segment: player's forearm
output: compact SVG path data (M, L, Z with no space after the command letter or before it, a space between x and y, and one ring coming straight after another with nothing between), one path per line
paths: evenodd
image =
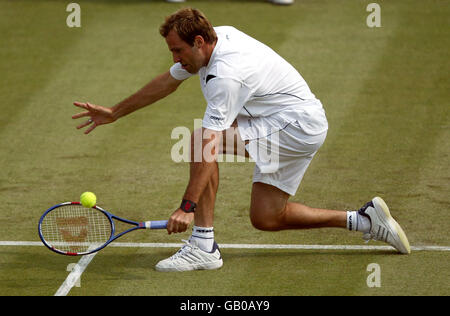
M179 82L172 78L169 72L160 75L153 80L138 91L113 107L112 108L112 114L115 120L116 120L137 110L154 103L170 94L175 91L181 82Z
M218 170L217 158L218 154L218 150L220 142L221 132L213 132L211 139L203 139L202 144L202 161L195 161L191 162L190 171L190 177L188 185L183 198L194 202L198 203L209 182Z
M191 173L189 183L185 192L183 199L189 200L198 203L202 194L205 190L208 184L214 173L218 171L218 166L216 161L211 162L193 162L191 166Z

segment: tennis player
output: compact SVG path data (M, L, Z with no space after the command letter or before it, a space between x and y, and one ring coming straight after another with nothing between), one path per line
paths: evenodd
M82 102L73 104L86 110L72 118L90 117L88 121L81 124L77 128L88 127L84 133L89 133L99 125L111 123L128 114L162 99L176 90L181 83L193 76L198 76L207 105L201 129L192 132L190 178L180 206L170 217L167 229L169 234L185 232L194 220L192 235L186 243L176 254L158 263L155 268L160 271L180 271L220 268L223 263L219 248L215 241L213 224L214 207L219 180L217 155L225 153L250 157L255 161L250 207L250 220L255 228L266 231L328 227L337 227L362 232L364 239L380 240L392 245L399 253L410 253L410 248L406 235L390 214L387 205L377 196L357 211L344 211L313 208L289 200L296 192L308 166L326 138L328 125L324 109L298 71L269 47L231 26L213 27L206 17L198 10L185 7L167 18L159 30L173 56L174 65L166 72L158 76L140 90L111 108ZM201 148L200 157L194 154L197 148Z

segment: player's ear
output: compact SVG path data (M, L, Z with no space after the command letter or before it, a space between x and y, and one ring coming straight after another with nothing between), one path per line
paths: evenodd
M194 46L197 48L201 48L204 44L205 42L202 36L201 35L197 35L196 37L195 35L194 42Z

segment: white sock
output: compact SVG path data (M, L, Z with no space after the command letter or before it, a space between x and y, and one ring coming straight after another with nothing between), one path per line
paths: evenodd
M193 231L189 241L194 240L195 240L196 243L198 247L202 250L207 252L211 252L213 248L214 240L214 232L213 227L203 227L193 226Z
M370 219L365 216L360 215L357 211L348 211L347 214L347 229L354 231L360 231L365 233L370 231L371 225Z

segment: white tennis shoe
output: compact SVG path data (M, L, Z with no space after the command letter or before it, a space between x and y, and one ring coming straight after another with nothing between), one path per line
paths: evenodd
M389 209L384 200L379 197L375 197L371 202L369 202L358 211L359 215L365 216L369 218L371 222L371 227L369 232L363 235L363 239L367 242L371 240L384 241L392 246L402 254L408 254L411 252L409 243L405 233L400 226L391 215Z
M283 5L290 5L294 3L294 0L270 0L268 1L274 3L272 4Z
M211 270L220 268L223 264L220 251L216 242L214 244L212 251L208 252L201 250L193 240L189 241L183 240L185 243L179 251L172 256L159 262L155 267L157 271L170 272L200 270Z

